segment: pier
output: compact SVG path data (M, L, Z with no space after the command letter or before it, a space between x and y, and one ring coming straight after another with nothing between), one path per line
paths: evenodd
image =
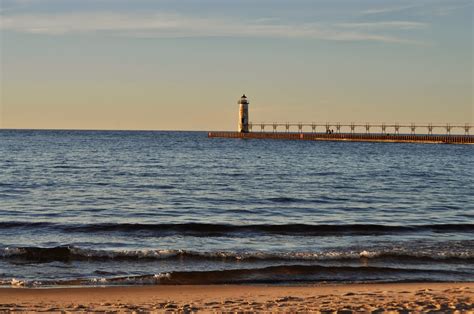
M263 122L257 123L249 122L249 101L245 93L238 101L239 109L238 132L209 132L207 137L212 138L266 139L307 140L320 141L343 141L376 142L403 142L426 143L473 144L474 144L474 136L470 134L471 125L469 123L453 125L449 123L443 124L432 124L434 123L420 124L412 123L406 124L394 123L390 124L384 123L358 123L352 122L348 124L344 124L339 122L333 123L304 123L300 122L296 123L276 123L278 122L268 123ZM426 133L416 133L421 130Z
M407 124L365 123L351 123L347 124L337 123L248 123L248 132L209 132L208 137L213 138L269 139L303 140L326 141L347 141L370 142L399 142L430 143L469 144L474 144L474 135L470 135L471 125L467 124L460 125L442 124L422 124L418 125L414 123ZM418 130L425 133L417 133Z
M306 133L284 132L251 132L247 133L233 132L208 132L208 138L228 138L251 139L269 139L292 140L334 141L374 142L390 142L413 143L436 143L459 144L474 144L474 136L470 135L444 135L422 134L375 134L353 133L334 133L330 134L322 133Z

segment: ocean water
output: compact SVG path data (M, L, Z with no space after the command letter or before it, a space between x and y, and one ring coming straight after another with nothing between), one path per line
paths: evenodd
M0 134L0 286L19 286L236 283L286 283L437 281L474 281L474 203L473 180L474 146L468 145L288 141L263 140L208 139L205 132L22 131L2 130Z

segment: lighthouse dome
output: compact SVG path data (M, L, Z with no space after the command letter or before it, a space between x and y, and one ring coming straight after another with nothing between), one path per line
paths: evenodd
M248 104L249 102L245 94L244 93L240 99L239 98L238 104Z

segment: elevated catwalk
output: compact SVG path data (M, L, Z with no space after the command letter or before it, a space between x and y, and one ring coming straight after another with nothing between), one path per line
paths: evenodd
M271 139L294 140L336 141L374 142L390 142L433 143L466 144L474 144L474 135L430 135L396 134L375 134L353 133L335 133L331 134L321 133L302 133L280 132L252 132L248 133L232 132L208 132L208 138L227 138L250 139Z

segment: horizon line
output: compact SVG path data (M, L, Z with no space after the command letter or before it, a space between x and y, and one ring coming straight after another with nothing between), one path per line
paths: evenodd
M89 128L91 129L83 128L85 129L77 128L8 128L0 127L0 132L3 131L75 131L98 132L102 131L105 132L200 132L204 133L213 132L239 132L233 129L231 130L202 130L168 129L101 129ZM463 132L459 129L465 127L465 125L449 125L452 127L457 127L459 133ZM300 130L291 130L290 133L300 133ZM250 133L261 133L261 130L254 130ZM320 132L313 132L303 131L303 133L322 133ZM400 123L400 127L410 127L410 125L401 125ZM420 127L425 127L429 125L414 125ZM357 126L365 126L365 124L354 124ZM438 127L446 128L446 125L440 125ZM284 133L287 131L283 131L275 131L278 133ZM456 130L453 130L450 132L456 134ZM462 135L474 136L474 135L466 134L465 133ZM325 124L318 124L318 126L325 126ZM350 126L350 124L344 125L341 124L341 126ZM290 124L293 126L297 126L299 124ZM303 126L311 126L311 124L307 124ZM273 133L273 131L263 131L266 132ZM271 126L273 124L266 124L267 126ZM376 127L381 125L370 125ZM474 127L474 126L469 124L470 127ZM424 133L417 133L420 134L426 134ZM334 124L329 126L335 126ZM387 125L388 128L391 125ZM341 133L347 133L346 131ZM376 132L370 132L373 133L378 133ZM437 125L432 125L435 127ZM259 124L255 124L258 126Z

